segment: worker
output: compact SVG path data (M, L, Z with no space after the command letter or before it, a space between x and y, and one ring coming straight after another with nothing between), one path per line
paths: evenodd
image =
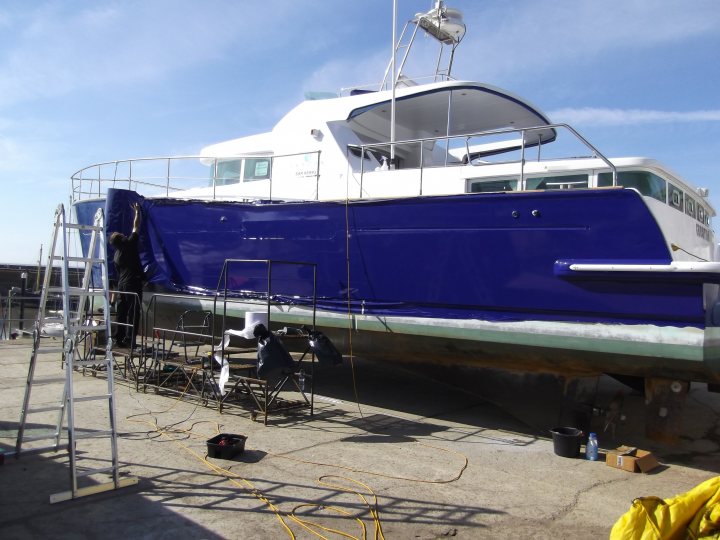
M132 205L134 212L133 227L130 235L126 236L119 232L113 232L110 237L109 243L115 250L113 260L118 279L116 301L116 327L114 335L114 341L117 347L128 348L137 348L137 338L139 331L144 277L139 255L138 243L141 220L141 208L139 202Z

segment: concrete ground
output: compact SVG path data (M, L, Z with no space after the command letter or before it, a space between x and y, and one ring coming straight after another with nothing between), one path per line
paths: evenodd
M356 361L354 374L347 359L345 365L317 373L314 418L303 411L271 417L268 426L252 421L247 408L227 408L223 413L186 399L136 391L133 385L118 384L115 391L122 472L140 479L136 486L51 505L49 495L70 489L67 452L8 457L0 468L0 537L4 540L34 538L251 538L256 539L340 537L336 530L355 538L376 537L376 526L387 539L482 538L606 538L613 524L638 496L673 497L720 473L720 395L708 393L703 385L693 385L686 407L686 421L679 446L660 446L642 437L643 397L626 391L623 410L627 419L615 427L615 434L602 431L602 415L592 419L603 450L625 443L653 450L662 465L648 474L630 473L595 462L556 456L547 430L559 422L562 399L556 384L539 377L533 387L495 383L486 373L439 381L419 369ZM30 354L30 340L0 341L0 449L13 449ZM232 461L206 458L207 439L219 432L247 435L246 451ZM76 424L79 432L107 427L107 408L90 401L76 406ZM83 438L77 442L80 456L108 460L107 440ZM60 384L33 387L33 405L58 402ZM76 392L102 393L105 379L76 373ZM616 383L602 378L597 385L596 402L606 405L618 389ZM50 413L28 423L28 433L46 432L56 421ZM61 373L57 356L43 355L37 373Z

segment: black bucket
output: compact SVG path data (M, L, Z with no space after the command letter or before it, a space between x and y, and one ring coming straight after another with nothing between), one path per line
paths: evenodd
M583 436L583 432L577 428L567 427L558 427L550 430L553 438L554 450L556 455L569 458L575 458L579 456L580 452L580 448Z

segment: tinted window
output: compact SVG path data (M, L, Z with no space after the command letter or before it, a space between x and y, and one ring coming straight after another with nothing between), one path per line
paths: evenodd
M486 193L489 192L500 192L515 191L517 188L517 180L489 180L475 181L471 182L469 192L475 193L482 192Z
M684 208L683 199L683 192L672 184L668 184L669 196L668 203L673 207L682 212Z
M696 205L695 201L691 198L687 196L685 198L685 210L686 214L691 215L689 216L695 217L696 213L695 214Z
M665 180L649 172L639 171L622 171L618 173L618 185L629 188L634 188L643 195L652 197L663 202L666 202L667 184ZM612 173L600 173L598 176L598 187L612 186Z
M211 169L211 186L212 184L212 174L215 173L215 181L216 185L224 185L238 183L240 178L240 169L242 160L228 160L226 161L218 161L215 169Z
M575 175L567 175L529 178L526 181L526 189L530 190L557 189L588 188L588 174L577 174Z

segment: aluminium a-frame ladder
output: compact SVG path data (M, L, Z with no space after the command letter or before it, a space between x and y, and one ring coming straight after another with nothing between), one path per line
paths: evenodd
M136 484L138 478L131 477L119 478L114 393L113 360L108 292L108 278L103 210L98 208L92 225L73 224L66 221L64 208L61 204L56 211L53 232L33 337L32 350L15 451L17 457L27 452L40 452L60 449L64 418L66 415L71 487L69 491L52 495L49 502L53 503ZM33 384L57 382L63 378L52 377L39 379L34 377L39 355L48 352L62 352L65 371L63 393L58 406L31 408L30 401ZM42 333L48 295L51 291L61 294L63 308L62 331L63 347L43 347ZM108 408L109 430L76 432L75 406L80 402L106 401ZM77 440L91 437L108 439L110 450L110 466L99 468L78 468ZM105 369L107 376L107 393L77 396L73 379L75 368L89 365L98 366ZM50 436L25 437L25 429L30 413L58 411L55 433ZM69 256L71 234L90 235L85 258ZM78 486L78 479L98 474L111 474L112 480L82 487ZM70 262L83 268L81 286L71 287L69 278ZM34 448L24 452L22 447L24 442L53 439L55 444L42 448ZM51 287L53 262L61 262L61 286ZM104 334L107 344L104 360L96 357L94 347ZM94 320L94 312L98 302L103 310L102 320ZM81 354L89 339L91 349L89 357ZM98 273L99 269L100 285L96 284Z

